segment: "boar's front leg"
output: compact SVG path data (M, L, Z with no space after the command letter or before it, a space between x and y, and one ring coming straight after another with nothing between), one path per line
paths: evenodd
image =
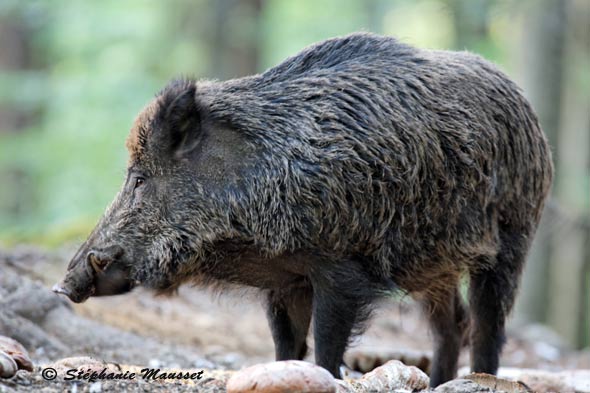
M378 282L364 270L362 261L347 260L320 264L314 268L310 278L313 288L313 312L314 324L315 358L318 365L326 369L336 378L340 378L340 365L351 335L361 333L365 322L370 315L371 305L380 293L387 288L387 284Z
M275 345L275 350L276 360L288 360L292 359L301 360L306 356L307 349L306 339L310 324L312 308L311 300L312 302L311 288L296 288L298 289L280 290L272 290L268 293L267 302L267 316Z

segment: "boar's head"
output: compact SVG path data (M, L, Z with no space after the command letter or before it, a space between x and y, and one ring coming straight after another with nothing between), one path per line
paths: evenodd
M93 231L70 262L65 278L53 288L55 292L65 294L74 302L81 302L92 296L121 294L140 284L163 292L172 291L199 271L198 263L217 240L237 238L231 206L235 204L235 190L239 187L241 172L256 146L242 140L238 133L222 125L212 123L199 104L195 82L182 80L171 83L140 113L132 128L126 144L130 154L126 179L121 189Z

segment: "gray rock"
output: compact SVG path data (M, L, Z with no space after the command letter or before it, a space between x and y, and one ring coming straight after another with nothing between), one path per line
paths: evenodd
M482 386L475 382L470 380L462 379L456 379L448 382L439 386L435 390L435 392L440 393L498 393L503 391L495 390L491 388Z

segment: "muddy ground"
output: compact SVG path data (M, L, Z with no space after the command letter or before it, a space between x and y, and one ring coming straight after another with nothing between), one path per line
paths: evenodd
M25 391L59 392L64 391L109 391L123 389L127 391L190 391L223 392L229 371L249 365L273 360L273 344L259 299L254 291L241 290L215 295L190 287L182 287L176 297L154 297L150 291L138 289L129 294L116 297L93 298L81 305L75 305L52 293L50 287L61 278L74 248L66 247L56 251L46 251L31 247L19 247L0 251L0 334L16 339L28 349L35 366L34 372L20 371L14 378L0 381L0 392ZM347 356L348 364L365 371L391 358L399 358L427 370L431 347L431 338L415 304L409 299L401 299L393 297L382 303L366 333L355 341ZM570 351L554 334L539 326L528 326L509 330L508 340L501 362L502 366L558 371L569 369L590 369L590 351ZM166 370L177 369L203 371L202 379L188 382L130 381L65 381L65 371L90 362L99 370L104 362L120 370L138 370L145 367ZM59 371L55 380L48 382L41 377L41 370L49 366ZM461 366L468 366L468 351L464 350L461 357ZM93 360L62 359L89 355Z

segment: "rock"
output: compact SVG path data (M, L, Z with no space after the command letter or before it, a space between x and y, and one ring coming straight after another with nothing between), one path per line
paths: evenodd
M335 393L337 389L336 381L328 371L320 367L307 362L291 360L293 361L281 361L255 365L236 372L228 381L226 387L228 393L245 393L252 392L268 393L297 392L303 393L307 392L320 393Z
M337 387L337 393L356 393L359 391L355 389L350 382L343 380L336 379Z
M471 380L463 379L455 379L438 386L433 392L440 393L493 393L497 391L489 387L482 386L475 382Z
M495 390L511 392L518 393L527 393L533 391L527 385L519 381L513 381L505 379L499 378L493 375L482 373L473 373L462 378L473 381L482 386L491 388Z
M410 366L415 366L426 373L429 372L431 361L431 354L426 352L409 350L397 350L392 348L374 347L361 347L351 349L345 354L344 361L352 370L367 373L391 360L399 360L404 364Z
M10 355L0 350L0 378L11 378L17 373L18 367L16 363Z
M407 366L396 360L392 360L364 375L361 379L346 382L352 386L353 391L382 392L391 392L397 390L402 390L417 391L427 389L429 384L429 377L423 372L415 366Z
M8 337L0 336L0 351L1 351L7 354L14 360L18 367L18 369L21 369L29 371L33 371L34 367L29 355L26 349L18 342Z
M468 393L501 392L518 393L541 392L545 392L545 390L539 391L531 386L520 381L513 381L497 377L489 374L479 373L473 373L462 378L453 380L437 387L434 392L441 393ZM558 388L547 391L564 393L571 391Z

